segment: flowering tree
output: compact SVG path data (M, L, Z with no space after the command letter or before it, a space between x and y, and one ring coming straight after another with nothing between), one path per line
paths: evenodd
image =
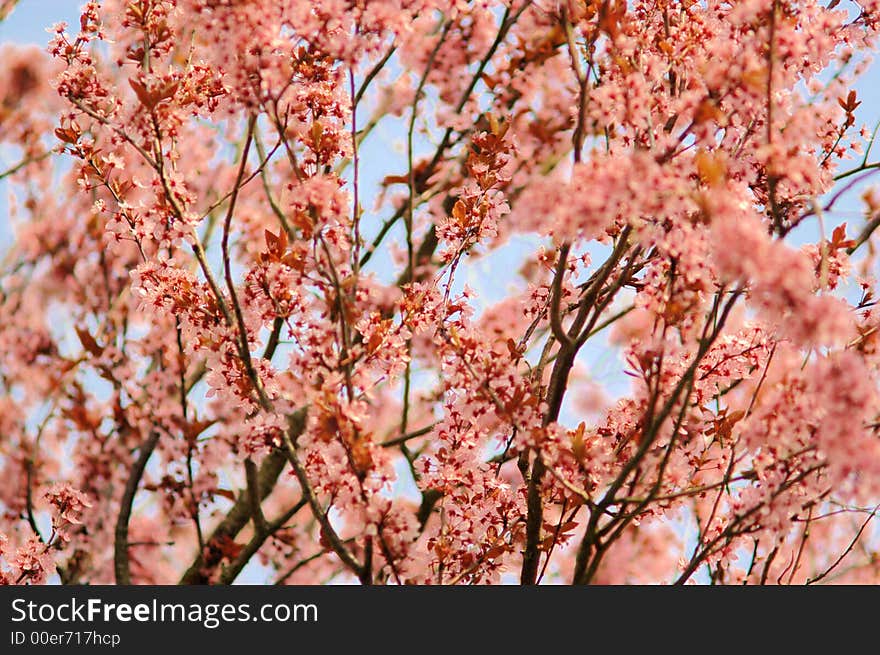
M78 27L55 26L48 51L3 46L0 73L0 142L18 163L4 172L14 236L0 270L0 580L9 583L230 583L239 579L300 583L357 580L364 584L873 582L880 573L872 521L880 505L880 437L873 231L880 223L880 196L864 193L865 224L848 228L836 210L873 171L870 132L857 129L855 83L880 30L878 0L707 0L107 0L86 3ZM508 294L495 302L463 282L483 267ZM596 374L596 353L617 361L611 374Z

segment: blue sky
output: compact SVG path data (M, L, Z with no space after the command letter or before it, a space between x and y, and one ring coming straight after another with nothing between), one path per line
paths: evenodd
M83 4L82 0L21 0L11 15L4 21L0 23L0 42L32 43L45 44L48 40L46 28L60 21L66 21L72 25L77 25L79 18L79 7Z

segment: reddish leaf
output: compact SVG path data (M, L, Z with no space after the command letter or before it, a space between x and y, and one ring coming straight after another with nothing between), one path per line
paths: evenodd
M129 78L129 84L134 91L139 100L147 109L151 110L155 107L155 103L151 95L145 85L133 78Z
M75 325L75 330L84 349L97 358L103 354L104 348L100 346L88 330Z

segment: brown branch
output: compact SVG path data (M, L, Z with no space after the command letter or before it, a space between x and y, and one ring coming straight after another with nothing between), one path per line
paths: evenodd
M328 512L322 508L305 470L300 461L297 454L294 439L300 435L295 424L291 424L290 429L282 433L284 451L300 484L303 496L308 503L315 518L319 522L323 535L343 564L363 580L367 573L351 552L345 545L329 521Z
M252 116L248 121L247 130L236 179L232 191L224 221L221 247L226 285L229 294L236 325L239 333L238 346L240 357L247 373L253 384L260 405L265 409L269 409L269 402L261 381L254 368L250 352L247 331L241 307L236 293L232 270L232 260L229 250L229 239L231 228L231 223L246 167L256 121L256 117Z
M251 518L254 524L255 532L260 535L264 535L269 530L269 526L264 515L261 507L261 503L259 479L259 473L256 465L252 459L249 457L245 459L245 467L248 501L250 506Z
M563 327L560 309L561 297L568 257L571 245L570 242L565 242L559 249L558 259L551 289L551 298L549 312L550 323L552 332L557 341L565 347L571 347L571 339Z
M116 584L123 585L131 584L128 548L128 531L133 502L138 487L147 463L159 439L159 431L153 430L139 449L139 455L132 468L121 499L119 512L115 528L114 557L114 570Z
M373 67L367 74L358 89L353 99L353 108L358 105L366 92L370 84L381 71L387 63L396 50L396 45L392 44L389 49L385 54Z
M436 427L436 423L424 427L418 430L414 430L383 442L379 443L381 447L385 448L397 446L404 444L413 439L427 435Z
M673 585L683 585L699 567L705 559L718 549L718 545L723 542L722 546L730 542L736 537L749 531L755 524L748 525L744 528L738 527L764 507L769 507L776 498L793 486L799 483L811 474L824 468L824 463L809 467L793 478L782 483L767 501L755 505L738 516L734 517L726 529L694 554L682 573Z
M52 154L51 149L39 155L28 157L22 160L8 169L0 173L0 180L1 180L16 173L27 166L31 164L39 162L47 158Z
M283 528L286 523L306 504L306 500L302 498L282 515L270 523L266 523L264 530L256 530L252 537L232 563L223 569L219 579L220 584L228 585L234 581L254 555L258 552L267 539Z
M645 421L646 426L638 449L610 484L603 497L592 514L578 549L573 580L573 584L585 584L596 570L597 561L590 561L593 549L602 550L602 545L598 542L596 531L599 518L607 508L616 502L616 495L650 449L661 427L672 411L685 389L690 389L699 364L721 332L728 316L741 293L738 289L732 295L710 333L709 329L720 302L720 291L710 317L706 321L697 352L692 362L683 374L660 410L655 416L652 410Z
M867 526L874 518L880 508L880 504L878 504L862 524L857 533L843 553L824 571L820 574L808 580L805 584L811 585L820 581L829 575L849 554L858 542Z
M612 253L598 271L595 279L582 298L579 311L568 332L564 334L566 341L561 344L551 375L546 401L548 406L542 424L546 426L558 419L571 371L578 353L602 311L612 299L613 291L609 291L604 302L598 306L594 304L606 282L629 246L630 227L626 227L621 233ZM540 555L539 546L543 521L543 502L541 484L546 468L543 459L538 451L528 477L526 535L526 544L520 578L521 584L527 585L536 584ZM614 286L615 291L628 274L626 269ZM593 320L584 328L589 312L595 309ZM521 468L525 469L525 460L521 460ZM551 316L556 313L551 306Z
M207 542L209 547L225 540L235 538L251 518L251 503L246 488L238 494L234 503L222 520L213 531ZM257 478L260 499L264 500L270 494L286 464L287 458L283 449L279 448L270 452L263 460L259 468ZM209 579L210 570L220 562L206 559L207 552L199 552L180 580L180 584L206 584ZM306 409L301 409L288 418L291 433L297 436L304 430L305 425Z

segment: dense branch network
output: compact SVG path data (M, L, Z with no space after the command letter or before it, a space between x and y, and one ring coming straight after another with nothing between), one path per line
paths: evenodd
M880 497L880 408L873 268L880 200L871 189L873 135L855 125L860 104L853 87L878 36L877 2L612 0L354 1L108 0L86 3L78 29L57 25L47 52L4 45L0 81L0 141L16 158L2 173L15 232L0 269L0 578L5 582L229 584L239 579L284 583L414 584L695 582L743 584L877 581L875 518ZM863 190L864 224L849 235L839 209Z

